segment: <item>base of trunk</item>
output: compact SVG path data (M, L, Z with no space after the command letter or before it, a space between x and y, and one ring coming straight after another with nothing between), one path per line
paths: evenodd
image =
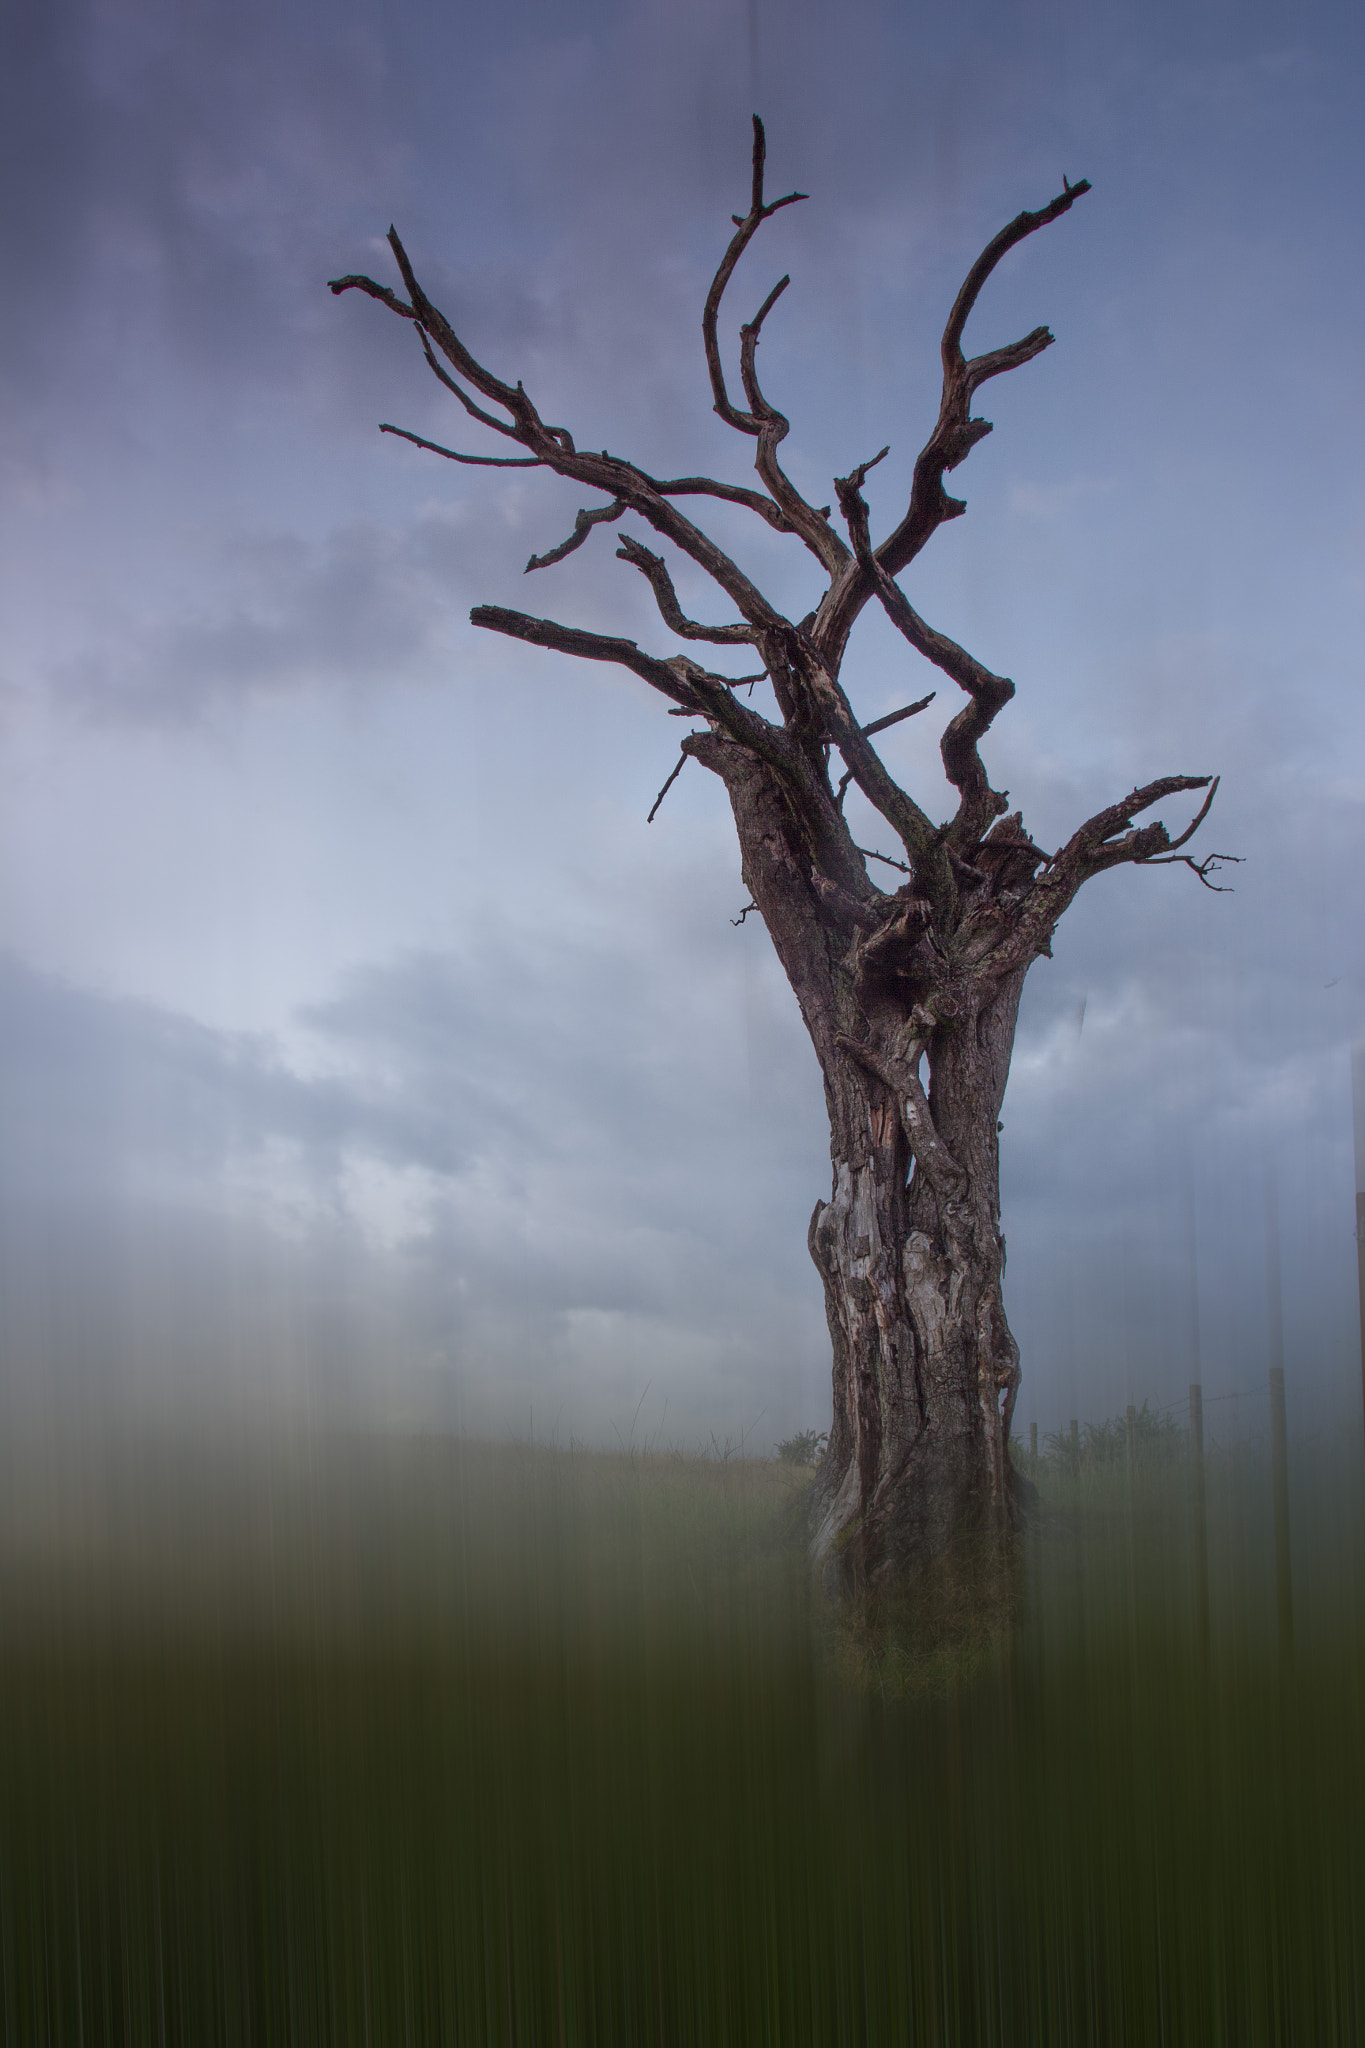
M936 1557L905 1576L856 1591L845 1590L837 1605L829 1609L840 1666L856 1681L873 1686L884 1696L954 1692L1010 1655L1025 1594L1025 1545L1016 1533L981 1532L977 1537L962 1535Z
M950 1580L965 1557L989 1566L988 1577L1011 1553L1036 1496L1033 1488L1008 1465L1003 1493L981 1448L955 1439L939 1444L932 1429L923 1432L892 1483L882 1485L864 1510L858 1512L859 1468L852 1460L839 1475L827 1457L818 1475L811 1502L810 1553L821 1584L832 1599L859 1598L876 1592L902 1597L946 1570Z
M856 1683L874 1686L884 1695L932 1694L955 1689L993 1667L1014 1641L1025 1588L1025 1530L1039 1504L1035 1488L1012 1469L1003 1511L988 1487L966 1487L938 1475L924 1488L909 1483L899 1497L829 1541L835 1503L823 1474L817 1476L808 1527L816 1577L831 1613L840 1664Z

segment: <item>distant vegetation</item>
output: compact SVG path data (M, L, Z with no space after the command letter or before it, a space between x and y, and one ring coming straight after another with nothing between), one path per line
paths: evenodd
M778 1460L786 1464L799 1467L815 1467L828 1442L828 1432L810 1429L779 1442L777 1449Z
M1130 1453L1146 1464L1184 1454L1188 1448L1188 1434L1168 1412L1152 1413L1146 1400L1134 1411L1131 1428L1126 1417L1113 1417L1097 1424L1085 1424L1074 1440L1069 1432L1051 1432L1045 1439L1046 1456L1063 1471L1073 1473L1081 1466L1109 1466L1126 1462ZM1014 1447L1017 1457L1020 1447L1016 1442Z

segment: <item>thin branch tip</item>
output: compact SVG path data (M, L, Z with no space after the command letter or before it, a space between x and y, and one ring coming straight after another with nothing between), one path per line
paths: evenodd
M523 573L528 573L558 563L584 544L596 524L611 523L620 518L627 509L626 501L620 497L601 507L580 509L575 517L573 530L566 540L543 555L532 554Z
M873 720L861 728L864 737L870 736L919 713L927 708L937 695L936 691L931 691L924 697L896 711Z
M871 849L866 849L859 846L854 849L866 859L871 859L894 868L907 875L911 875L912 871L909 865L894 858Z
M1204 886L1214 893L1235 893L1231 885L1219 885L1209 879L1210 875L1221 871L1223 864L1245 864L1245 857L1233 856L1223 853L1213 852L1199 862L1189 855L1177 854L1147 858L1138 863L1144 865L1158 865L1171 864L1186 865L1198 878Z
M680 774L688 757L685 748L680 754L678 761L659 792L647 816L646 824L651 824L669 790Z
M784 275L766 298L754 320L740 329L743 336L753 335L757 339L768 314L790 283L790 275Z
M873 457L858 465L847 477L834 479L837 493L840 499L842 510L844 494L860 492L869 472L879 464L890 453L890 444L887 444Z
M525 467L543 466L541 457L500 458L474 455L458 452L390 423L380 423L379 431L405 440L422 449L433 452L457 463L472 466Z

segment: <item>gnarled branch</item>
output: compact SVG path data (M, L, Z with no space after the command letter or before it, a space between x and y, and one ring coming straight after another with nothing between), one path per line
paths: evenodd
M837 576L849 559L848 550L828 523L828 507L819 510L811 506L796 489L778 461L777 448L789 431L789 421L763 394L757 377L756 350L765 318L791 280L785 275L770 293L753 321L741 327L741 375L752 418L758 422L758 447L754 464L792 526L829 575Z
M1209 813L1212 789L1191 825L1173 840L1161 821L1136 827L1133 820L1173 794L1216 786L1216 777L1179 775L1165 777L1134 789L1127 797L1090 817L1054 856L1038 858L1039 850L1025 838L1010 840L1038 866L1011 912L995 901L985 900L980 914L990 921L977 935L973 960L975 972L994 980L1025 966L1036 955L1050 953L1051 933L1083 884L1095 875L1120 864L1157 865L1184 843ZM1174 853L1173 859L1189 864L1208 888L1218 889L1207 877L1226 856L1213 855L1203 864ZM992 845L988 837L975 857L981 862ZM985 869L974 874L978 883L990 883Z
M479 606L470 611L471 623L551 650L626 667L686 711L708 718L729 737L772 767L791 788L798 802L814 821L819 799L808 764L785 732L735 697L729 680L704 669L683 654L663 659L645 653L633 640L600 634L496 606Z
M495 606L478 606L470 612L470 623L529 643L587 659L611 662L625 667L688 711L698 714L704 709L694 689L675 663L648 655L633 640L600 634Z
M400 300L390 287L383 286L364 274L348 274L328 282L328 288L335 297L349 290L358 290L382 303L404 319L419 321L419 316L412 306Z
M949 497L943 486L944 473L960 464L976 443L993 429L988 421L970 417L972 395L985 380L1027 362L1052 343L1053 336L1041 327L1018 342L968 361L962 354L962 336L966 321L992 271L1011 248L1070 209L1078 197L1091 189L1086 179L1072 186L1064 180L1064 191L1038 212L1022 212L993 238L968 272L945 326L941 349L943 378L940 412L935 427L916 461L909 505L902 520L875 553L889 576L898 575L922 549L939 525L966 509L962 501ZM873 578L856 556L834 583L821 606L813 634L826 658L838 665L854 621L873 592Z
M717 334L719 307L725 290L739 260L761 223L786 206L805 200L809 196L795 191L774 202L764 203L765 133L758 115L753 116L752 184L750 209L746 217L732 216L737 230L721 260L708 291L703 311L703 339L716 413L732 427L756 436L761 422L733 406L728 396Z
M1173 843L1164 824L1159 822L1136 828L1132 820L1167 797L1185 791L1209 788L1213 777L1179 775L1162 778L1134 789L1128 796L1087 820L1053 859L1053 868L1062 875L1075 871L1082 879L1123 862L1141 862L1169 851ZM1196 825L1210 808L1206 800ZM1188 830L1179 840L1183 845L1190 835Z
M1012 680L995 675L951 639L930 626L920 617L870 546L868 508L860 490L868 470L883 458L885 451L835 483L838 496L856 554L890 620L914 649L955 680L972 701L950 721L941 738L941 753L947 778L959 792L959 810L948 832L953 851L973 844L1004 809L1004 798L992 788L977 747L999 710L1015 695Z
M412 308L420 327L445 357L455 371L486 397L501 405L520 428L545 428L520 383L514 387L506 384L483 366L462 343L447 318L427 297L418 280L396 229L391 226L387 237L408 293Z
M533 554L525 565L527 573L555 564L583 545L596 524L613 522L621 517L627 509L626 501L620 497L602 507L580 509L576 515L573 530L569 537L555 548L540 556Z
M529 450L526 458L515 459L529 467L533 462L624 502L700 566L751 624L773 629L786 623L733 559L670 501L675 496L708 495L755 510L778 531L789 530L786 514L763 493L701 477L656 480L640 468L607 452L578 451L568 430L545 423L522 385L508 386L479 363L423 291L395 229L388 238L409 293L410 303L365 276L353 275L331 281L334 293L358 288L416 325L426 359L440 380L474 418ZM509 414L505 422L482 410L435 358L433 343L458 375ZM465 458L400 429L395 431L450 458L496 466L499 458Z
M769 204L763 200L766 140L760 118L753 116L752 186L750 211L745 217L734 216L736 231L713 278L703 310L703 339L716 413L731 426L758 439L755 466L787 520L829 574L837 575L848 560L848 551L818 510L808 503L782 470L775 451L789 430L789 421L765 400L757 381L754 357L763 322L790 280L785 276L769 294L753 321L741 327L741 376L750 410L742 411L729 399L718 339L718 317L722 297L741 255L763 221L779 210L808 196L797 192Z
M1188 843L1210 812L1220 784L1221 777L1214 776L1208 786L1208 794L1191 823L1176 839L1170 841L1168 850L1172 852ZM1236 858L1225 856L1213 856L1217 858Z
M840 749L849 773L863 794L898 835L917 873L931 866L938 838L930 817L893 779L849 708L844 694L831 684L822 704L829 741Z
M629 535L620 535L617 557L629 562L645 575L650 584L663 619L679 637L719 644L754 644L757 634L753 627L741 624L716 627L702 626L684 616L665 562Z
M1203 885L1215 893L1231 893L1230 885L1219 885L1210 881L1209 874L1219 872L1223 864L1242 864L1243 857L1214 852L1199 860L1176 851L1188 843L1210 812L1222 778L1215 776L1210 783L1207 796L1191 823L1177 838L1169 840L1165 853L1140 857L1140 865L1184 864L1194 872Z
M757 512L773 530L783 533L794 531L790 521L780 507L768 496L749 487L732 485L711 478L693 477L657 481L651 477L647 481L663 497L694 495L712 496L721 501L738 504Z

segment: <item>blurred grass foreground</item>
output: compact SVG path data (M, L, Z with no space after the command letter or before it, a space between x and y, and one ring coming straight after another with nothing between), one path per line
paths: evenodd
M7 2048L50 2043L533 2044L1201 2043L1355 2042L1365 2038L1365 1791L1360 1483L1351 1454L1295 1466L1295 1635L1292 1661L1276 1639L1265 1465L1253 1452L1213 1454L1208 1462L1208 1631L1196 1625L1187 1449L1164 1439L1147 1459L1033 1460L1043 1507L1022 1550L1022 1625L991 1651L923 1663L831 1618L809 1586L794 1533L808 1473L792 1462L511 1448L429 1438L300 1437L217 1445L169 1434L159 1442L9 1441L0 1457L0 2037Z

